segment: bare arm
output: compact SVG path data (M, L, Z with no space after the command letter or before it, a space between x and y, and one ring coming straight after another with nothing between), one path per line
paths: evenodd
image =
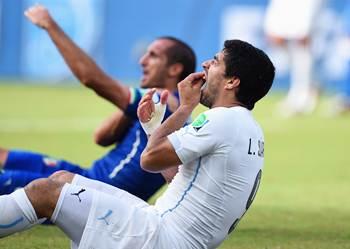
M143 169L153 172L160 172L163 170L170 168L174 165L178 165L182 163L175 151L167 136L182 127L193 110L199 102L200 96L200 90L203 80L204 73L194 73L191 74L178 84L178 87L180 95L180 106L149 138L147 146L143 152L141 158L141 165ZM151 97L155 90L151 90L141 101L138 110L138 115L141 121L144 120L149 120L150 115L152 112L153 104Z
M165 170L161 171L162 176L163 176L167 183L170 183L173 179L176 174L177 174L178 170L178 166L172 166Z
M73 73L79 80L84 85L94 90L97 94L116 105L123 110L125 110L128 104L129 92L127 87L122 85L119 81L113 79L106 74L105 74L103 70L97 66L95 62L82 50L68 37L50 15L47 9L40 5L35 5L24 12L26 16L31 22L47 31L47 32Z
M123 112L119 110L115 112L101 123L101 125L97 127L95 131L94 136L95 143L101 146L108 146L115 143L115 142L120 141L121 137L125 134L125 132L129 126L131 121L129 117L125 116Z

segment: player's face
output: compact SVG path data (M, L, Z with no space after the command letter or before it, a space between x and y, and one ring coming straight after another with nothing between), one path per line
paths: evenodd
M163 87L168 76L168 68L166 50L172 45L171 41L164 39L159 39L151 43L147 49L146 53L141 57L139 62L142 68L143 74L141 80L141 87L147 88L158 87Z
M220 52L215 55L213 59L208 60L202 63L202 68L203 66L206 78L206 81L202 88L200 103L207 107L211 108L219 95L219 91L224 87L222 87L226 80L225 73L226 66L224 60L224 53Z

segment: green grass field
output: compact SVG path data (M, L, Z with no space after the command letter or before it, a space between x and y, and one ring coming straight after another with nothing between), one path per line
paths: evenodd
M273 94L257 105L254 114L265 130L265 165L262 182L256 200L235 231L220 248L255 249L331 249L350 248L350 164L350 115L333 118L325 117L323 113L327 106L324 98L315 114L310 116L287 119L282 118L275 114L275 110L279 95ZM114 110L113 106L97 97L89 91L80 87L57 87L14 85L0 85L0 146L34 150L75 161L83 165L89 165L92 160L103 154L105 150L93 144L92 137L93 130L104 118ZM32 230L0 240L0 248L69 248L69 242L56 227L39 226Z

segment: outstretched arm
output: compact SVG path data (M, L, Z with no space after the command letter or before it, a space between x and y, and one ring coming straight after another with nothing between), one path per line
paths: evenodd
M129 91L127 87L123 85L118 81L111 78L100 68L97 65L92 59L69 38L51 16L47 9L40 5L34 5L34 6L25 11L25 16L34 24L46 30L49 35L73 73L79 80L84 85L94 90L97 94L116 105L123 110L125 110L128 104L129 96Z

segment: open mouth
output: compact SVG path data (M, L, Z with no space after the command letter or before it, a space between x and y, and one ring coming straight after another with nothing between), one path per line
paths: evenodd
M141 80L144 81L145 81L149 73L147 70L143 70L142 73Z
M201 85L201 90L202 90L206 87L207 83L206 79L207 80L206 74L205 74L202 79L203 79L202 86Z

